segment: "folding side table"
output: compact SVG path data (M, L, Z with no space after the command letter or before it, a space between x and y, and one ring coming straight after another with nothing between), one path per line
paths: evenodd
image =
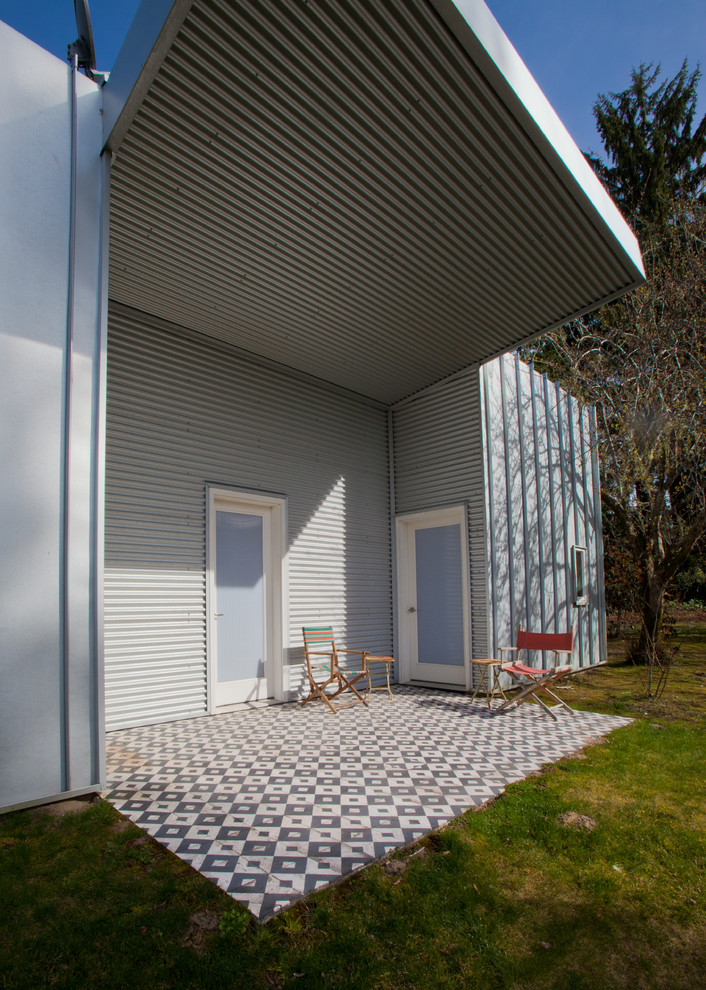
M471 665L476 665L479 671L479 682L472 696L471 700L475 700L479 692L482 688L486 695L487 703L489 709L491 706L491 698L498 694L506 701L508 701L500 682L500 675L502 671L501 662L499 659L491 658L474 658L470 660Z

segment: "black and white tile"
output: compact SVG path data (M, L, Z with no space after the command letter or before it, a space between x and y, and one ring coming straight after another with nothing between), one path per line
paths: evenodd
M627 719L595 714L558 712L557 723L530 704L499 715L462 694L397 686L394 704L382 695L371 698L370 705L345 708L335 715L319 704L290 704L116 731L107 735L109 799L122 813L249 908L261 920L289 906L293 901L362 867L396 847L407 844L502 791L507 784L582 747L589 739L628 723Z

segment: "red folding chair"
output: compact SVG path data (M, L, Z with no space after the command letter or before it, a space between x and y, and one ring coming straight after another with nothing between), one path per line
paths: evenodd
M573 627L566 633L537 633L525 631L520 627L518 631L517 645L513 647L508 646L499 648L500 656L500 670L510 676L521 692L502 703L495 711L500 712L514 705L518 705L533 697L546 713L556 720L556 716L552 710L539 696L540 691L547 694L573 715L573 710L549 688L564 678L580 669L568 664L559 665L559 656L573 657L574 634ZM528 653L546 651L554 654L555 661L553 666L545 669L518 662L505 663L504 654L510 652L517 654L523 651Z

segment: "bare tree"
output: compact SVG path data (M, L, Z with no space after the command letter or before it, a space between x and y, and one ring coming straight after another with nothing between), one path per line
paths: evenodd
M662 626L666 589L695 546L706 536L706 208L700 200L673 201L668 225L643 231L642 247L649 278L647 284L631 293L628 297L544 338L535 356L580 399L597 407L603 510L610 538L628 548L635 563L637 605L643 621L634 655L652 666L663 663Z

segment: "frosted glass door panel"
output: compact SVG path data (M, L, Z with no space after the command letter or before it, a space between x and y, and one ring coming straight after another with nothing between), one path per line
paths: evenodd
M265 625L263 547L263 516L227 511L217 511L216 518L217 676L219 682L265 677Z
M417 661L422 664L464 666L464 630L463 585L460 524L453 524L415 530L415 540L417 611Z
M467 686L470 649L470 598L466 532L466 506L455 506L401 517L397 519L399 665L401 680L463 689Z

